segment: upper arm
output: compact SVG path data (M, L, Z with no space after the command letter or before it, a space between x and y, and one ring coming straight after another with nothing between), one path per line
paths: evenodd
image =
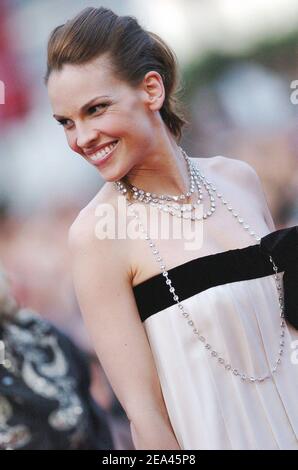
M251 165L244 161L236 159L225 157L219 157L225 159L226 162L229 161L230 165L233 166L233 170L235 173L235 177L241 178L243 182L254 195L260 205L263 215L265 221L271 231L275 231L276 229L270 210L268 204L264 190L260 179L256 171Z
M72 225L69 232L69 244L72 260L72 271L74 287L82 314L96 352L112 388L124 409L130 421L135 422L148 412L166 413L160 385L151 350L144 327L139 316L125 262L125 257L118 244L121 240L104 239L99 240L84 221Z

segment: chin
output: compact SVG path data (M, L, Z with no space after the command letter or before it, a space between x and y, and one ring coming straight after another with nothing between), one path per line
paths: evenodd
M111 171L109 175L107 171L104 175L101 171L100 173L103 179L107 182L108 182L112 183L117 181L121 179L125 176L125 173L119 173L113 172Z

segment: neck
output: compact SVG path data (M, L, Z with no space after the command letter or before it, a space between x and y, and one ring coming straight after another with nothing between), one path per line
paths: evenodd
M134 166L125 176L122 181L150 193L179 195L188 191L190 184L188 165L179 147L173 137L170 137L162 143L156 146L158 150L156 148L146 155L142 161Z

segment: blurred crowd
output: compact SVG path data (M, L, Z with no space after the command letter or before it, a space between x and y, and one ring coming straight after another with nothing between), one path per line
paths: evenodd
M86 353L91 369L91 393L98 404L108 412L110 426L116 449L133 449L129 426L125 413L113 392L92 347L82 320L72 284L69 254L67 247L67 235L68 229L78 211L76 206L67 206L55 207L52 211L25 218L19 218L11 214L8 207L2 204L0 215L0 259L9 281L12 294L21 308L30 307L73 340L75 344Z

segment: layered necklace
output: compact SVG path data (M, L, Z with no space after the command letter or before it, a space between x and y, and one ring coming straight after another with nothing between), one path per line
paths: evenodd
M183 149L179 147L188 165L190 182L189 191L178 196L169 195L165 194L159 195L145 191L129 184L118 181L114 182L115 188L124 195L131 193L133 199L152 205L160 210L165 211L174 216L197 220L206 219L212 215L216 210L215 197L223 204L245 231L247 231L258 243L262 238L256 234L232 206L217 189L191 161ZM162 273L169 290L178 306L182 315L185 319L192 330L194 335L201 344L210 354L213 359L216 360L218 365L224 367L226 371L238 377L244 382L249 383L262 382L268 379L272 379L280 364L284 349L285 324L284 313L284 302L281 281L277 273L278 269L270 255L269 258L273 266L274 278L279 296L280 318L280 324L279 343L277 353L277 357L267 373L259 376L254 376L246 372L241 371L234 367L209 343L205 335L195 324L189 312L186 311L177 294L169 275L164 262L154 242L152 241L140 220L139 215L131 206L130 208L134 216L138 220L140 228L149 244L154 256L159 264ZM203 201L202 184L207 191L210 202L208 211L201 216L191 214ZM193 193L196 184L199 196L196 204L187 204L187 210L177 204L177 200L184 200ZM126 197L128 205L132 206L133 203Z
M216 208L214 196L212 194L212 190L210 186L206 181L201 179L199 171L194 167L190 159L187 155L184 150L179 147L187 164L189 179L189 189L188 191L177 196L166 194L157 195L159 194L149 192L132 185L128 182L116 181L115 184L116 189L124 195L131 193L133 199L141 201L165 212L167 212L174 216L187 219L196 220L206 219L212 215ZM196 212L203 199L203 194L202 185L204 186L208 194L209 200L209 209L202 216L197 214ZM198 198L196 203L183 204L179 204L178 201L182 201L190 197L195 190L197 186L198 194Z

